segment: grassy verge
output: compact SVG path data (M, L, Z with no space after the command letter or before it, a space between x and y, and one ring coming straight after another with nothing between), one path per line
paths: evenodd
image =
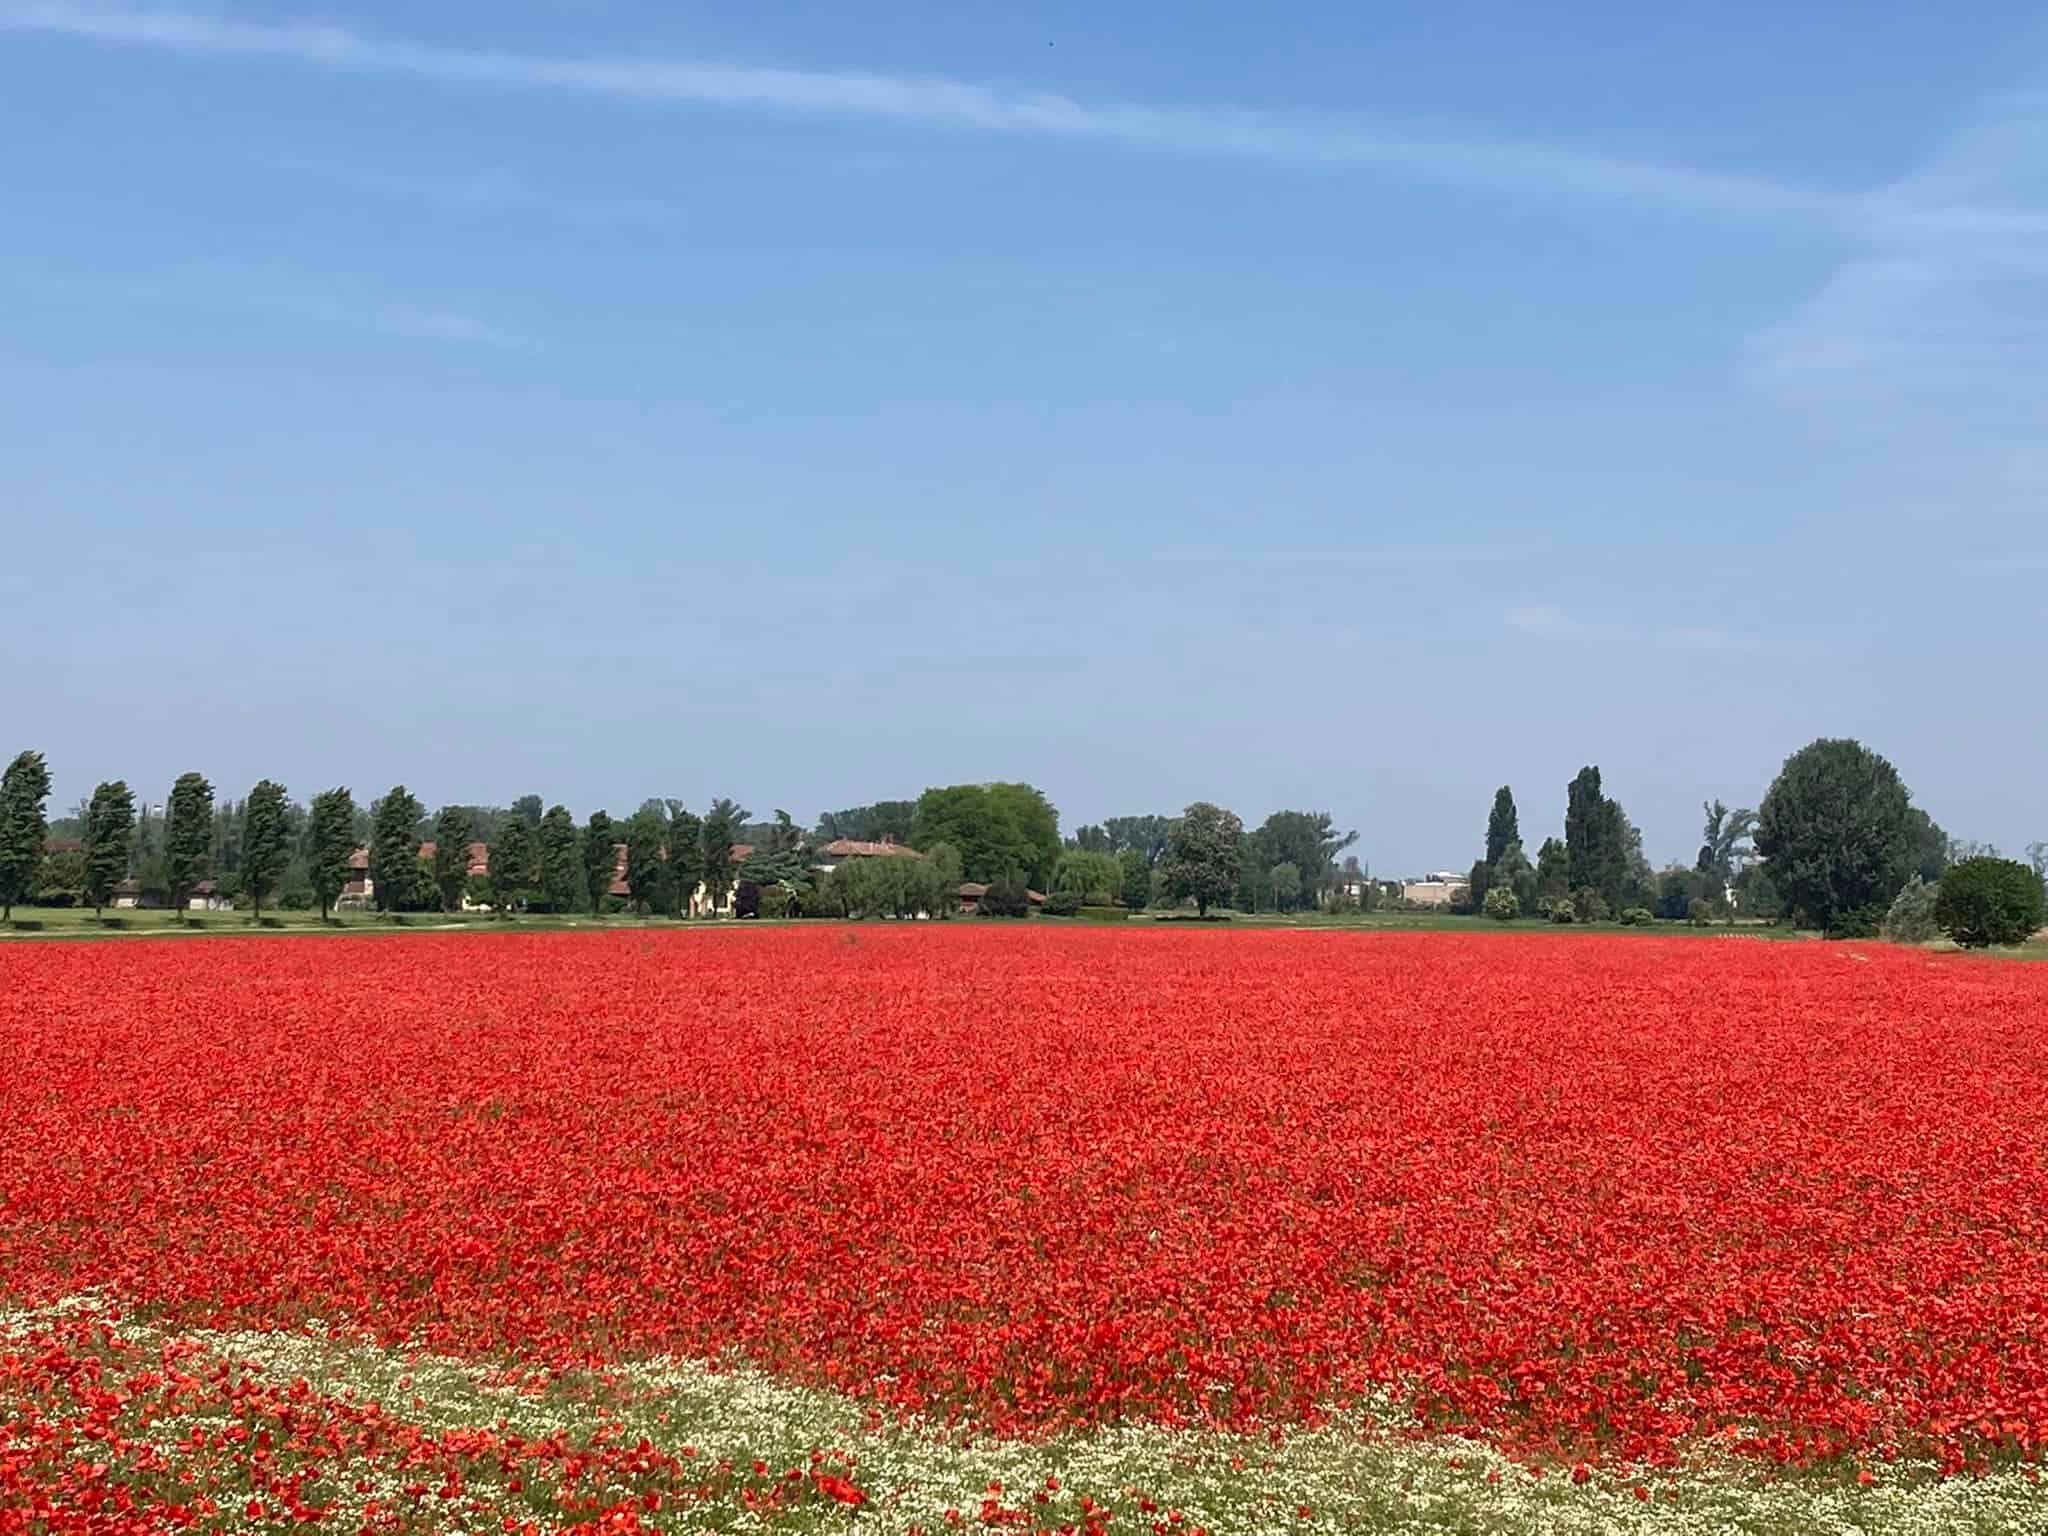
M1573 1536L1661 1532L1824 1533L2040 1532L2048 1503L2026 1468L1943 1480L1920 1468L1885 1467L1866 1485L1849 1472L1773 1479L1766 1468L1710 1458L1681 1471L1534 1472L1473 1442L1418 1439L1395 1425L1352 1418L1273 1441L1135 1427L1023 1444L876 1423L853 1401L740 1370L666 1360L605 1373L521 1379L476 1363L391 1352L294 1334L173 1331L103 1313L89 1300L58 1308L75 1356L89 1318L104 1367L51 1375L51 1383L142 1370L191 1387L181 1395L135 1391L136 1412L108 1426L101 1396L93 1432L63 1439L63 1416L44 1412L34 1452L48 1471L78 1463L104 1498L169 1496L203 1512L193 1529L283 1528L297 1518L283 1504L319 1510L321 1526L429 1530L549 1530L596 1519L608 1529L785 1532L991 1529L1204 1532L1451 1532ZM0 1356L45 1349L54 1312L0 1313ZM20 1373L0 1379L0 1423L28 1427L49 1404L18 1401ZM0 1427L0 1459L31 1452ZM350 1434L324 1437L321 1425L344 1422ZM357 1450L306 1456L323 1443Z

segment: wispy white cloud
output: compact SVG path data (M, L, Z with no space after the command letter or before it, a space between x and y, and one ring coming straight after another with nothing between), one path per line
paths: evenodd
M1159 550L1153 558L1163 564L1406 571L1524 563L1545 554L1545 547L1534 543L1487 543L1371 546L1367 547L1234 549L1215 546L1180 546Z
M1005 89L944 78L755 67L707 62L616 57L569 57L419 44L328 25L238 21L173 9L104 8L66 3L0 3L0 28L209 56L280 59L337 70L410 77L443 84L580 94L631 101L884 121L926 127L1111 145L1137 150L1365 169L1426 181L1524 191L1534 185L1550 196L1739 218L1861 218L1854 199L1762 178L1630 159L1572 147L1486 138L1458 139L1380 128L1347 118L1216 108L1163 107L1131 102L1087 102L1055 93Z

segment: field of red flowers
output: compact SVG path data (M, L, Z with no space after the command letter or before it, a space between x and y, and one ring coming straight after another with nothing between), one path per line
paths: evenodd
M1345 1404L1387 1401L1536 1461L1663 1464L1704 1445L1784 1462L1929 1456L1948 1470L2037 1455L2048 1438L2048 969L1871 946L1566 936L900 927L17 945L0 952L0 1308L31 1309L89 1293L190 1329L311 1330L551 1369L671 1355L746 1361L780 1377L1010 1437L1122 1421L1283 1431ZM83 1325L0 1356L0 1425L114 1396L260 1389L85 1358Z

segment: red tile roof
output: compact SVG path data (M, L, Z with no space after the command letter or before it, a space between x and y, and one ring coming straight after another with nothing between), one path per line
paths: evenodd
M484 876L488 874L488 844L482 841L471 841L468 845L468 861L467 874L474 876ZM435 855L437 843L429 839L420 845L419 857L430 861Z
M866 841L847 839L839 839L825 845L822 852L825 856L835 858L870 857L924 857L916 849L889 841Z

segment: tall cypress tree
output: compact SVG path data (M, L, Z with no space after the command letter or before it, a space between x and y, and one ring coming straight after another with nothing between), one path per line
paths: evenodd
M508 916L535 887L537 857L534 832L523 817L515 815L506 819L489 849L488 865L494 900L500 916Z
M669 897L676 917L690 916L690 904L702 878L705 865L702 841L705 823L676 803L671 809L666 844L667 866L665 875Z
M472 823L469 811L463 806L451 805L443 808L437 816L435 827L435 850L432 861L433 879L443 912L455 912L460 910L469 872L469 844L472 838Z
M306 832L306 851L309 879L318 900L322 923L326 922L337 898L347 883L355 842L356 805L348 788L339 787L316 795L311 803Z
M1510 786L1503 785L1497 790L1488 823L1486 843L1486 863L1490 866L1498 862L1509 846L1520 841L1517 810Z
M595 916L604 914L606 900L617 870L616 841L612 820L606 812L600 810L592 813L580 839L580 845L585 885L591 911Z
M559 913L573 911L578 891L582 883L577 829L567 808L557 803L544 814L538 830L538 888L547 910Z
M202 775L191 771L176 779L168 802L164 854L166 882L178 921L183 922L192 888L208 874L212 845L214 788Z
M11 919L12 906L30 897L43 854L47 828L46 803L51 787L45 759L40 752L22 751L0 777L0 920Z
M1599 767L1590 765L1582 768L1569 785L1565 829L1570 885L1573 892L1589 887L1600 888L1607 859L1604 843L1613 830L1613 823L1606 810Z
M400 783L381 799L374 810L369 860L376 905L383 912L399 911L416 903L420 843L418 825L424 812L420 802Z
M83 830L87 896L99 917L127 874L135 816L134 796L125 781L117 780L98 784L87 808Z
M243 806L240 848L242 887L251 899L252 919L260 922L263 902L282 878L291 857L286 789L281 784L265 779L253 787Z

